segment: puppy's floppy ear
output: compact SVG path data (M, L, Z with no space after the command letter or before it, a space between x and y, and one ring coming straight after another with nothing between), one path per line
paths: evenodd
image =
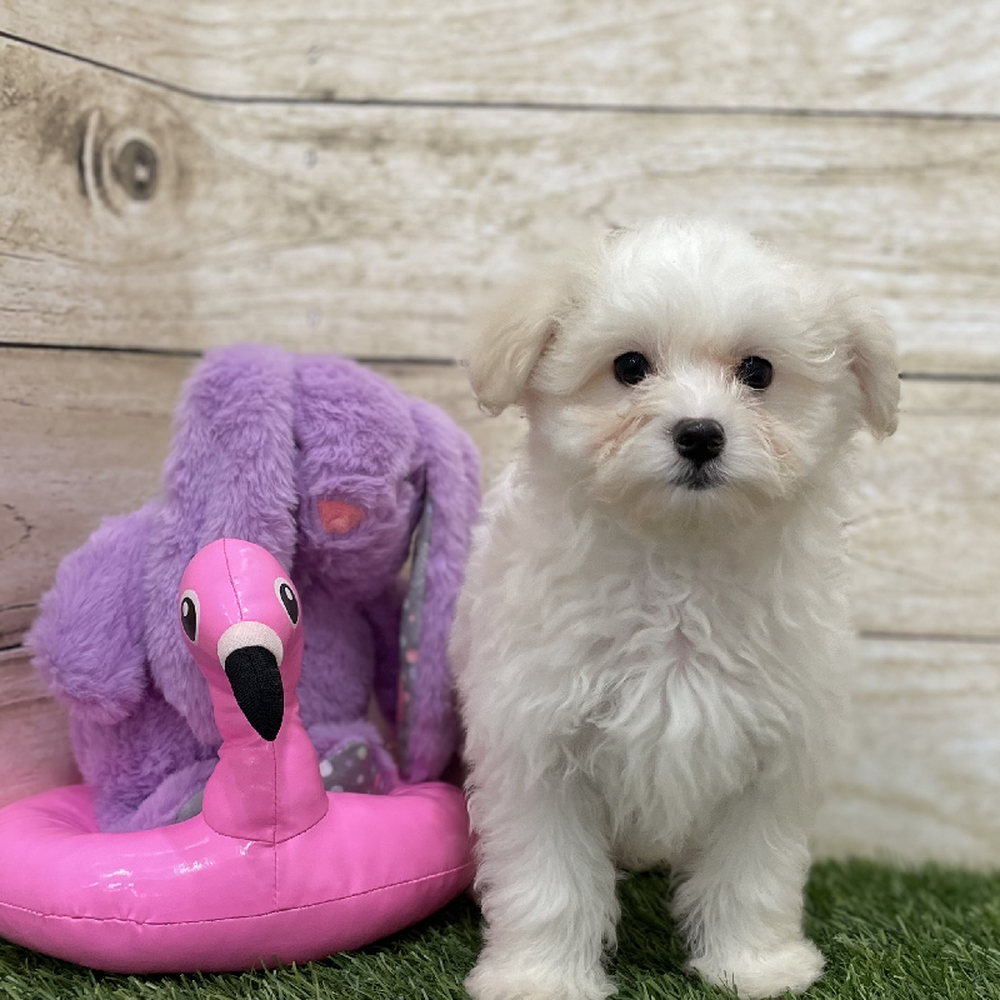
M557 334L569 297L569 274L567 270L550 268L539 274L523 280L498 301L486 315L468 359L469 375L473 390L481 407L494 416L520 400L534 368L549 341Z
M841 304L847 323L851 355L850 370L859 382L862 395L862 414L866 424L874 436L881 438L892 434L896 429L900 392L897 349L894 335L883 317L872 307L853 295L843 297Z

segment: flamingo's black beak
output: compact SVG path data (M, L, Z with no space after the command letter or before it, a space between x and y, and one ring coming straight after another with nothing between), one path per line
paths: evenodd
M282 725L284 696L282 680L275 655L263 646L256 645L237 648L226 657L224 667L238 705L250 724L263 739L270 742L275 740Z

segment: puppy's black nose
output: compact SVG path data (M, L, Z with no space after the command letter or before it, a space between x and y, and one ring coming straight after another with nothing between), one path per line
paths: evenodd
M725 444L725 432L723 426L715 419L695 419L687 418L679 421L673 426L671 433L675 446L679 454L699 466L715 458L723 451Z

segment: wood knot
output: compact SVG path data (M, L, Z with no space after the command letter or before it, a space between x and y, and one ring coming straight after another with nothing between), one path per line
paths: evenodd
M102 204L117 214L127 211L130 204L148 202L156 194L163 172L163 164L154 141L145 134L133 128L106 127L99 110L94 109L86 118L79 161L83 193L92 204Z
M152 145L140 138L131 138L119 149L112 162L112 174L128 196L137 201L148 201L155 193L158 177L158 156Z

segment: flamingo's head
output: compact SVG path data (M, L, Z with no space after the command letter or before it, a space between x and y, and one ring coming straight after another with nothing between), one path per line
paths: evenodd
M186 642L211 689L220 731L225 739L238 735L239 717L224 709L233 697L244 718L262 739L272 741L278 737L284 715L286 692L293 696L301 668L302 637L301 606L298 594L284 569L271 554L256 544L234 539L219 539L200 550L189 563L181 580L178 604L180 623Z

